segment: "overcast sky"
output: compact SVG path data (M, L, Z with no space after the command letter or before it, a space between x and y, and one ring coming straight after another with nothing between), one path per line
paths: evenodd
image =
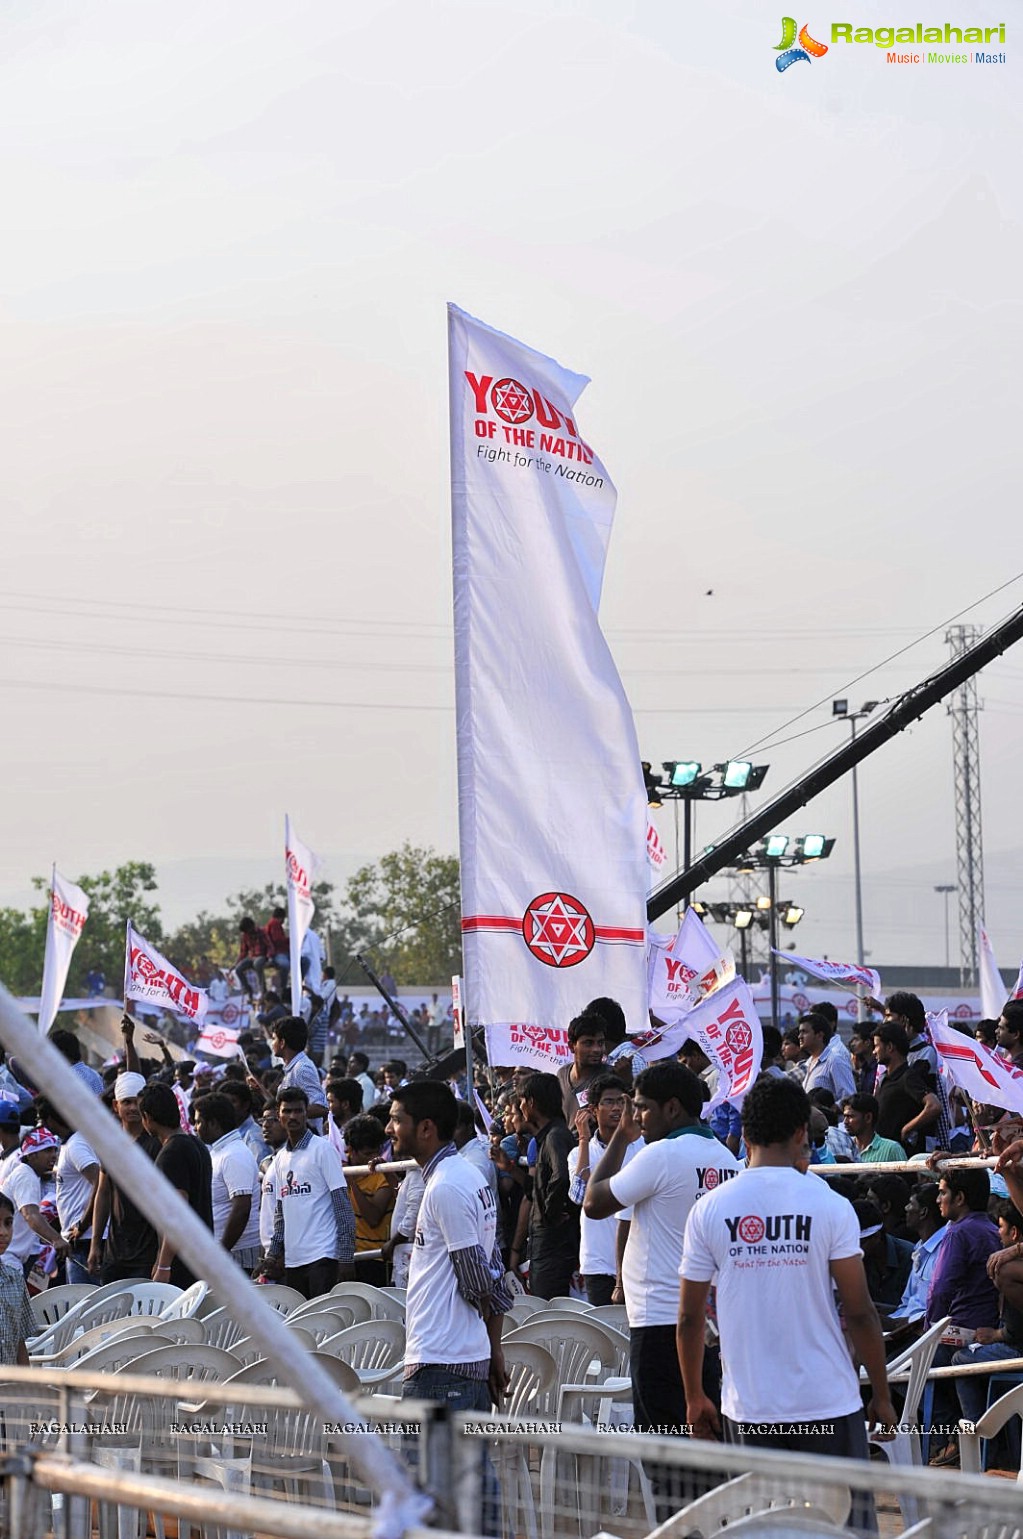
M0 903L22 903L54 858L70 878L133 858L155 861L170 923L278 871L285 810L336 880L404 840L456 850L444 303L447 299L593 377L578 416L620 489L601 611L649 757L716 761L751 749L775 791L848 729L830 724L830 699L894 696L947 659L943 623L1014 576L1018 568L1021 390L1020 51L1011 18L1004 66L894 66L877 47L841 45L778 74L779 14L753 0L480 0L351 4L13 0L0 15L0 195L4 212L2 409L6 543L0 684L7 738ZM867 947L875 964L944 960L943 907L933 885L956 880L950 721L940 707L861 771ZM1003 967L1023 953L1019 751L1023 716L1023 650L981 675L988 925ZM798 949L844 957L854 952L850 795L843 781L785 831L835 834L833 859L785 882L806 909ZM857 0L857 24L912 23L938 7ZM989 627L1023 600L1020 582L963 617ZM974 0L940 10L963 27L1003 19ZM825 42L839 13L816 3L796 18ZM855 685L849 681L932 629L931 638ZM697 823L700 844L727 820L707 812Z

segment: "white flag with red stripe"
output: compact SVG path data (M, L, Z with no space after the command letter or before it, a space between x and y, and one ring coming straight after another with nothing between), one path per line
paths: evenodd
M562 1027L594 996L617 998L632 1026L645 1022L646 797L632 715L596 616L616 495L603 465L580 435L574 407L587 380L451 306L449 340L460 854L466 1024Z
M124 1001L136 1000L162 1007L201 1026L204 1021L208 1006L208 996L206 992L190 984L185 977L134 929L132 922L127 921L124 987Z
M37 1027L44 1036L50 1029L60 1006L72 956L88 915L88 898L82 888L60 876L54 864L52 878L44 957L43 975Z
M774 954L790 964L826 981L852 987L862 987L874 998L880 997L881 984L879 972L863 965L802 957L789 952L775 949Z
M929 1013L927 1018L930 1035L942 1072L975 1101L1023 1114L1023 1072L1013 1069L1010 1063L976 1040L952 1029L938 1016Z

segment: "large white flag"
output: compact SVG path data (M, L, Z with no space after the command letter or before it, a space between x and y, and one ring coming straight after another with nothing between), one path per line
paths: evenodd
M975 1101L1023 1114L1023 1074L978 1041L956 1031L931 1013L928 1017L929 1032L943 1073Z
M774 954L790 964L826 981L853 987L862 987L874 998L880 998L881 985L879 972L863 965L808 958L775 949Z
M312 883L320 862L312 850L299 839L290 821L290 817L286 814L285 827L287 898L289 929L291 1005L293 1015L297 1017L301 1014L302 992L301 955L302 944L315 912L311 891Z
M556 1073L559 1069L572 1062L573 1055L567 1039L567 1028L506 1023L485 1026L485 1037L488 1064L497 1067L528 1067L538 1071Z
M195 1045L196 1050L201 1051L211 1056L225 1057L235 1057L239 1055L238 1041L239 1029L224 1026L207 1020Z
M206 992L191 985L185 977L133 928L132 922L127 921L124 991L125 1008L130 1000L141 1001L165 1008L199 1026L203 1025L208 1007L208 996Z
M451 306L449 310L449 345L460 852L466 1024L563 1026L596 995L618 999L632 1027L646 1021L645 964L647 868L645 791L631 710L596 617L616 495L605 468L580 435L574 405L587 380Z
M978 964L982 1011L985 1019L998 1020L1009 993L999 973L991 941L985 927L980 925L978 935Z
M1009 997L1013 1000L1023 999L1023 964L1021 964L1020 970L1015 984Z
M47 1034L59 1009L73 952L83 929L88 912L88 897L80 887L60 876L54 864L52 875L50 908L47 923L42 986L38 1017L38 1028L43 1035Z

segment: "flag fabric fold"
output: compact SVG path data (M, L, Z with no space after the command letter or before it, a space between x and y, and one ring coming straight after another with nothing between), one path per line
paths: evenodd
M646 800L632 713L596 616L616 496L605 467L580 434L574 406L587 380L452 306L448 308L457 726L465 1021L470 1025L561 1028L594 996L617 998L630 1025L644 1024L647 867Z
M73 953L82 932L88 913L88 897L81 888L61 876L54 865L52 872L49 912L47 922L43 975L38 1018L38 1029L43 1036L48 1033L60 1007Z
M997 1020L1008 996L1008 992L999 972L991 941L985 927L981 925L978 932L978 968L982 1010L985 1019Z
M302 944L316 911L311 892L312 883L319 865L318 856L297 836L289 817L285 816L285 842L290 962L291 1013L296 1017L301 1015L302 992L301 956Z

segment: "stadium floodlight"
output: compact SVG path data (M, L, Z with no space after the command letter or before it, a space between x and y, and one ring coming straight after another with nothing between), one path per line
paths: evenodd
M649 808L659 809L663 804L660 792L660 777L654 774L649 761L642 761L642 767L648 804Z
M740 930L745 930L749 928L753 921L754 916L752 910L748 909L740 909L736 911L733 922L736 929Z
M797 905L790 904L785 906L782 916L782 923L789 928L794 928L800 921L804 915L805 910L801 907Z
M795 853L796 859L804 863L829 857L834 845L835 840L819 834L804 835L796 841Z
M790 842L789 836L782 834L774 834L768 836L764 842L763 849L763 856L770 861L781 860L786 854Z
M759 895L756 900L756 908L761 911L769 911L771 907L771 900L769 896L765 895Z
M696 761L665 761L664 768L668 775L671 786L678 788L684 788L694 785L702 771L702 764Z
M729 761L724 765L722 782L725 790L736 791L745 790L748 786L753 768L752 763L747 761Z

